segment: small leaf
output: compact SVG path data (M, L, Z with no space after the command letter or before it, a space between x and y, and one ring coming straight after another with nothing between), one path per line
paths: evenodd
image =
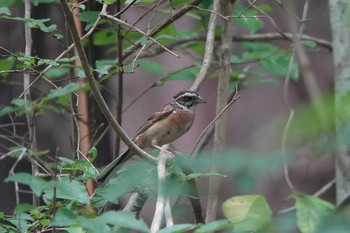
M7 7L0 7L0 16L2 14L9 15L10 17L11 13L11 12L9 8Z
M93 162L96 157L97 157L98 153L98 151L96 147L91 147L88 152L92 154L92 159L91 157L90 162Z
M319 228L324 222L334 211L334 206L330 203L316 197L312 196L298 194L294 194L293 197L296 202L296 206L297 222L299 229L302 233L314 233L318 232Z
M316 47L317 45L317 43L313 41L309 40L303 40L302 43L306 46L312 48Z
M213 172L210 172L206 173L193 173L189 175L187 175L187 177L189 180L193 179L202 178L200 177L216 176L225 177L227 176L217 173Z
M165 68L163 66L156 62L149 60L138 60L137 63L141 69L142 69L151 73L163 75L165 71Z
M229 199L224 202L222 206L222 210L225 217L233 223L235 224L235 230L240 231L255 231L265 226L270 222L272 217L272 213L264 197L259 195L247 195L243 196L236 196Z

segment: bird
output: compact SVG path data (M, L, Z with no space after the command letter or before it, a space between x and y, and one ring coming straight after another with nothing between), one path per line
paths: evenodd
M150 147L160 148L160 146L170 143L174 141L186 133L191 127L195 118L195 109L198 104L206 103L206 101L194 91L186 90L185 91L181 91L172 97L168 104L167 104L148 118L136 132L132 138L133 142L142 149ZM135 153L129 148L128 148L102 170L96 178L98 183L104 183L108 182L128 159L130 159Z

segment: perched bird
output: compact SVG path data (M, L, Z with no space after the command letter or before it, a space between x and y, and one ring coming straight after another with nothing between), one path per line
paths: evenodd
M149 147L158 147L173 142L187 132L191 127L194 121L195 115L195 107L201 103L205 103L207 102L195 92L191 91L181 91L171 98L169 103L164 106L160 111L156 112L149 118L144 123L137 131L135 135L132 139L134 143L138 145L142 149ZM128 148L113 161L102 170L96 179L99 183L107 181L113 176L128 159L135 154L133 151Z

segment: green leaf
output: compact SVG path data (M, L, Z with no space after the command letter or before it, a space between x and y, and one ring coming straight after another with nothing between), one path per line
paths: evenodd
M176 225L175 225L161 229L158 233L177 233L188 232L196 227L196 225L192 224L178 224Z
M142 69L151 73L157 74L161 75L164 74L165 70L165 68L160 64L156 62L149 60L138 60L137 63L141 69Z
M313 41L309 40L303 40L302 43L306 46L312 48L316 47L317 45L317 43Z
M259 61L259 65L264 69L269 72L277 76L285 77L288 75L289 71L289 65L291 57L291 53L280 53L282 54L277 54L268 58ZM294 80L298 80L299 74L298 66L296 62L294 60L291 68L291 72L290 77Z
M303 233L313 233L318 232L319 228L324 222L334 211L334 206L330 203L316 197L312 196L298 194L294 194L293 197L296 202L296 207L297 223L299 230Z
M15 60L13 57L11 57L4 59L0 59L0 71L4 71L9 70L13 67ZM8 76L9 73L4 73L0 74L0 76L4 78Z
M259 15L258 11L254 9L250 9L246 10L245 9L242 5L236 4L235 5L234 10L234 14L237 15L241 14L243 11L242 17L233 19L235 24L239 25L248 30L249 32L254 33L258 30L262 28L263 28L264 24L262 20L253 16L255 16Z
M75 213L74 213L69 209L64 207L60 207L56 212L53 220L52 223L53 226L66 226L70 225L74 223L77 217Z
M45 72L45 77L50 78L58 78L68 73L70 69L66 68L58 67L60 68L52 68Z
M272 213L264 197L259 195L247 195L243 196L236 196L229 199L224 202L222 206L222 210L225 217L233 223L235 224L235 230L240 231L255 231L261 228L270 223L272 217Z
M103 46L107 45L116 44L117 39L116 38L116 33L112 31L106 31L102 30L104 31L100 31L93 34L93 44L97 46Z
M45 189L45 198L48 199L52 200L53 196L54 187L56 187L56 198L60 198L70 200L76 201L83 204L89 204L90 202L90 198L88 194L85 186L81 183L75 180L70 180L69 177L62 177L60 180L54 181L52 186L49 188Z
M55 89L51 89L48 95L43 98L44 100L48 100L63 96L65 96L72 93L72 92L77 91L80 87L81 86L77 83L69 83L69 84L62 88L63 87L59 87Z
M39 4L46 3L44 4L53 3L56 1L54 0L33 0L31 1L35 7L36 6Z
M14 211L15 214L18 214L27 212L35 208L36 207L31 204L25 203L21 203L17 205Z
M3 14L7 15L11 15L11 12L9 8L7 7L0 7L0 15Z
M163 83L170 80L191 80L195 79L199 72L200 68L196 66L189 66L191 67L186 67L182 69L175 71L171 73L167 76L161 79L160 82Z
M233 224L226 219L222 219L224 220L219 220L208 223L199 227L195 232L196 233L204 233L215 232L223 229L232 228L233 226Z
M88 152L92 154L92 159L91 157L90 162L93 162L96 157L97 157L98 153L98 151L96 147L91 147Z
M13 182L17 182L23 184L28 185L33 192L36 196L40 196L43 190L48 186L46 181L39 177L36 177L31 175L27 173L16 173L16 174L5 179L6 182L13 181Z
M121 227L137 231L138 232L149 232L148 226L143 221L139 220L136 218L134 213L122 211L109 211L104 213L100 216L100 217L109 224L117 225Z
M227 176L217 173L213 172L210 172L206 173L193 173L189 175L187 175L188 180L195 179L203 177L214 176L226 177Z
M98 11L86 11L82 12L78 14L77 13L77 17L78 17L80 21L90 23L95 23L98 18L100 12Z

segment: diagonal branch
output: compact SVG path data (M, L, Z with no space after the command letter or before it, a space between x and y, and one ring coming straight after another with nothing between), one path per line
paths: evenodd
M86 55L82 44L79 37L77 30L74 24L73 16L66 1L64 0L60 0L63 11L65 17L72 35L73 40L76 45L77 52L80 58L84 72L86 76L90 86L95 99L99 107L109 123L113 128L118 135L125 143L129 148L135 151L135 153L142 157L145 157L153 161L155 159L146 152L139 148L127 135L115 119L109 108L96 84Z

